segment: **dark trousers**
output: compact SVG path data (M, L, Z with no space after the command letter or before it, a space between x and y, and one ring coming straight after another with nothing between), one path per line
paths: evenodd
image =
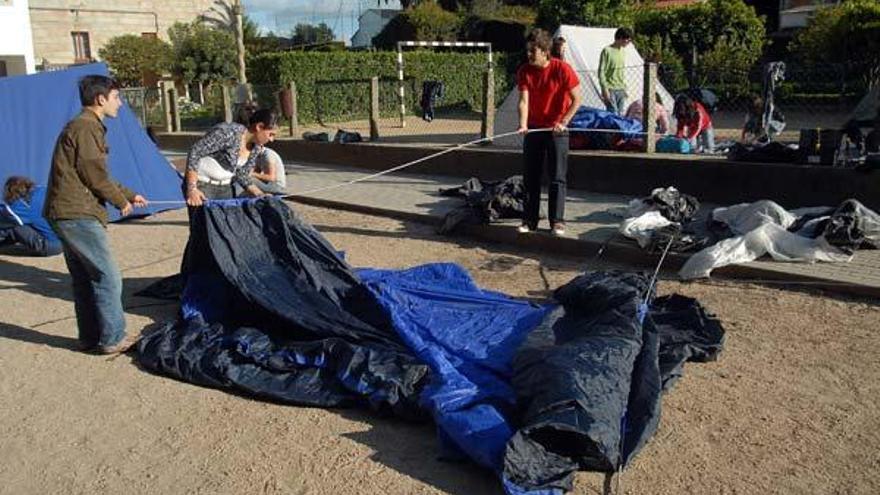
M11 244L19 244L25 249L25 254L33 256L53 256L62 253L62 244L58 241L51 241L45 237L35 229L28 225L18 225L8 228L0 229L0 245Z
M532 229L537 228L539 217L543 171L546 162L550 181L548 190L549 194L548 215L551 226L557 223L564 222L564 216L567 180L569 137L567 133L559 135L548 132L536 132L525 135L523 148L524 164L524 184L526 195L524 210L524 223Z

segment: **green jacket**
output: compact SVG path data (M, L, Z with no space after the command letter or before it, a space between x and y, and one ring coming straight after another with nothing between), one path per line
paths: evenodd
M55 145L48 184L43 216L50 220L77 219L93 217L106 226L109 219L104 205L108 202L120 210L135 197L135 193L111 179L107 167L107 157L109 150L106 140L106 128L100 118L92 111L84 109L78 116L69 122L62 131Z
M624 49L611 46L607 46L601 51L598 72L598 77L602 91L619 90L627 90L627 85L624 79L625 57Z

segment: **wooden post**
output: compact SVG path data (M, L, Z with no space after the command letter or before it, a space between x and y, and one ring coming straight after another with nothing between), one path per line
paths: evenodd
M291 81L289 88L291 93L291 102L292 110L290 118L289 125L290 130L289 133L291 137L295 136L297 132L298 122L298 113L297 94L296 83Z
M370 99L371 103L370 120L370 141L376 141L379 139L379 120L380 116L379 87L379 77L371 77L371 86Z
M223 110L223 118L225 123L231 123L233 119L232 110L232 104L230 92L230 87L226 84L221 83L220 87L221 89L221 95Z
M173 126L171 104L169 100L169 93L167 81L164 80L160 82L159 90L160 88L161 101L163 112L165 132L172 132Z
M488 138L494 135L495 108L494 81L494 71L490 66L484 74L483 89L483 102L481 129L481 138ZM482 142L484 145L491 144L491 140Z
M178 103L177 90L173 85L168 91L168 95L170 102L171 115L173 119L172 122L172 132L181 132L181 126L179 108Z
M643 128L646 133L644 137L645 149L645 153L655 153L657 137L656 134L656 106L657 68L657 63L646 62L644 68L643 93L642 97L643 115Z

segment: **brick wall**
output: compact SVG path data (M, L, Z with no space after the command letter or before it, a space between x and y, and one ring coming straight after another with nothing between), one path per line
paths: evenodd
M98 50L111 38L125 34L156 33L158 23L158 36L167 41L167 29L176 22L190 22L211 8L215 0L30 0L30 14L33 37L35 59L39 65L45 58L52 64L70 64L76 62L71 32L88 32L90 52L93 59L98 59Z

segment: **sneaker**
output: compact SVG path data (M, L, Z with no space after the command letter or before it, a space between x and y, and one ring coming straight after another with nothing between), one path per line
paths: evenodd
M522 234L525 234L533 232L533 228L532 230L527 224L523 224L518 227L518 232Z
M123 354L129 350L138 342L139 338L138 336L126 335L122 340L115 344L110 346L97 346L97 353L104 355Z
M552 226L551 231L552 235L557 236L562 236L564 235L566 231L565 224L561 222L558 222Z

